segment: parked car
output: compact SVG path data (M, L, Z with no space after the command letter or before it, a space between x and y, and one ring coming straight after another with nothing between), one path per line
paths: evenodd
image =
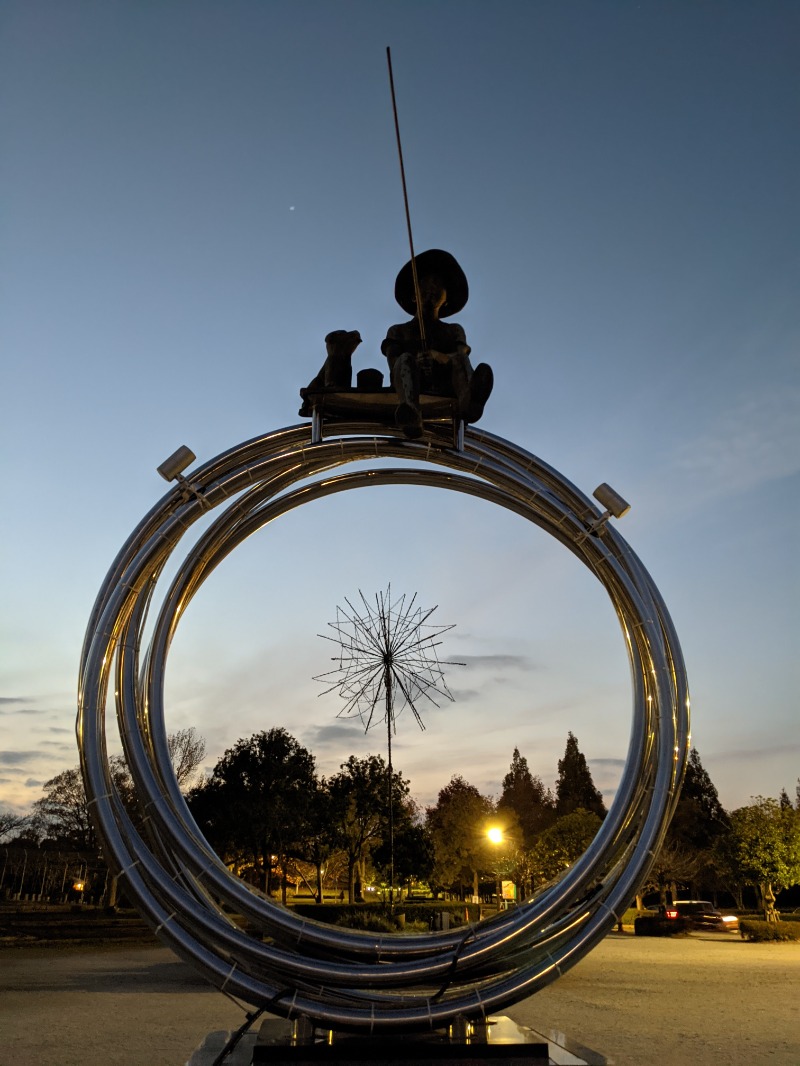
M739 933L739 919L735 915L723 914L710 901L676 901L672 904L667 906L664 911L665 917L671 919L684 918L695 928L724 932Z

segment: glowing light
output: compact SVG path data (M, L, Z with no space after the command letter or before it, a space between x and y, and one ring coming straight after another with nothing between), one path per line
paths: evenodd
M503 842L504 837L502 829L496 827L492 827L487 832L488 838L492 844L499 844Z

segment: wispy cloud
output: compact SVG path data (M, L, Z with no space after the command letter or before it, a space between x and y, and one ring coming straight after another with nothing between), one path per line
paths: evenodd
M306 733L306 743L313 749L317 746L323 747L337 744L343 741L348 741L357 736L363 736L364 729L359 720L355 720L350 724L341 722L320 726Z
M491 654L479 655L459 655L459 661L464 663L468 667L493 668L503 668L532 669L532 664L528 656L508 654Z
M771 758L777 756L783 756L787 754L800 754L800 742L789 742L771 747L735 749L713 753L708 753L708 758L714 760L723 760L748 762L761 758Z
M36 702L32 699L27 697L0 697L0 716L24 716L39 715L47 713L46 710L32 706Z
M456 703L465 703L472 702L481 697L481 691L477 689L461 689L450 685L450 691L454 698Z
M30 751L10 751L0 752L0 765L12 767L31 762L40 757L41 753L36 750Z
M678 472L700 483L699 487L715 493L742 492L763 483L791 475L800 470L800 388L786 387L748 396L715 417L700 434L680 445L674 454L673 460Z

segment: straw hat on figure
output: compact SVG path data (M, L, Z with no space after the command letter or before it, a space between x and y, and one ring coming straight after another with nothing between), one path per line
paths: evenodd
M401 307L414 316L410 321L390 327L381 348L389 363L391 383L399 399L395 420L408 438L418 438L423 430L419 393L455 397L459 416L467 423L477 422L493 387L493 373L488 364L482 363L473 369L469 357L471 351L461 325L441 321L463 309L468 299L468 281L455 258L446 251L432 249L415 256L419 293L420 309L417 305L411 260L402 268L396 279L395 297Z

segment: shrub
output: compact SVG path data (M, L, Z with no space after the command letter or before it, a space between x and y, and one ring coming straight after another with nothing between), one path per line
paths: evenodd
M448 912L450 916L450 928L471 922L476 923L480 920L480 904L448 901L428 901L419 903L413 902L402 904L401 909L405 911L407 916L407 921L416 923L425 922L429 929L439 928L441 924L440 915L444 912Z
M336 922L336 926L345 926L352 929L380 933L398 933L398 924L390 916L365 910L342 915Z
M389 931L398 931L399 924L390 917L385 903L335 904L295 903L292 908L297 915L326 923L373 931L383 931L383 926L367 926L365 915L371 915L381 918L389 918L391 923ZM480 905L446 901L410 902L404 901L395 904L396 915L406 914L406 932L441 928L441 915L445 910L450 914L450 928L472 921L476 923L480 918Z
M659 913L650 907L640 912L636 907L630 907L623 913L622 918L623 924L631 925L635 924L637 917L652 915L653 917Z
M369 915L381 918L388 914L388 908L381 903L341 904L330 904L302 903L293 905L292 910L298 915L304 918L311 918L326 924L349 925L353 928L365 928L363 915Z
M407 934L412 934L419 935L426 934L431 930L427 923L420 921L406 921L403 931Z
M800 923L783 921L769 922L758 920L749 919L740 921L740 934L743 940L755 942L780 941L800 941Z
M634 931L636 935L647 936L672 936L686 933L690 927L688 920L684 918L667 919L657 914L646 914L636 918L634 922Z

